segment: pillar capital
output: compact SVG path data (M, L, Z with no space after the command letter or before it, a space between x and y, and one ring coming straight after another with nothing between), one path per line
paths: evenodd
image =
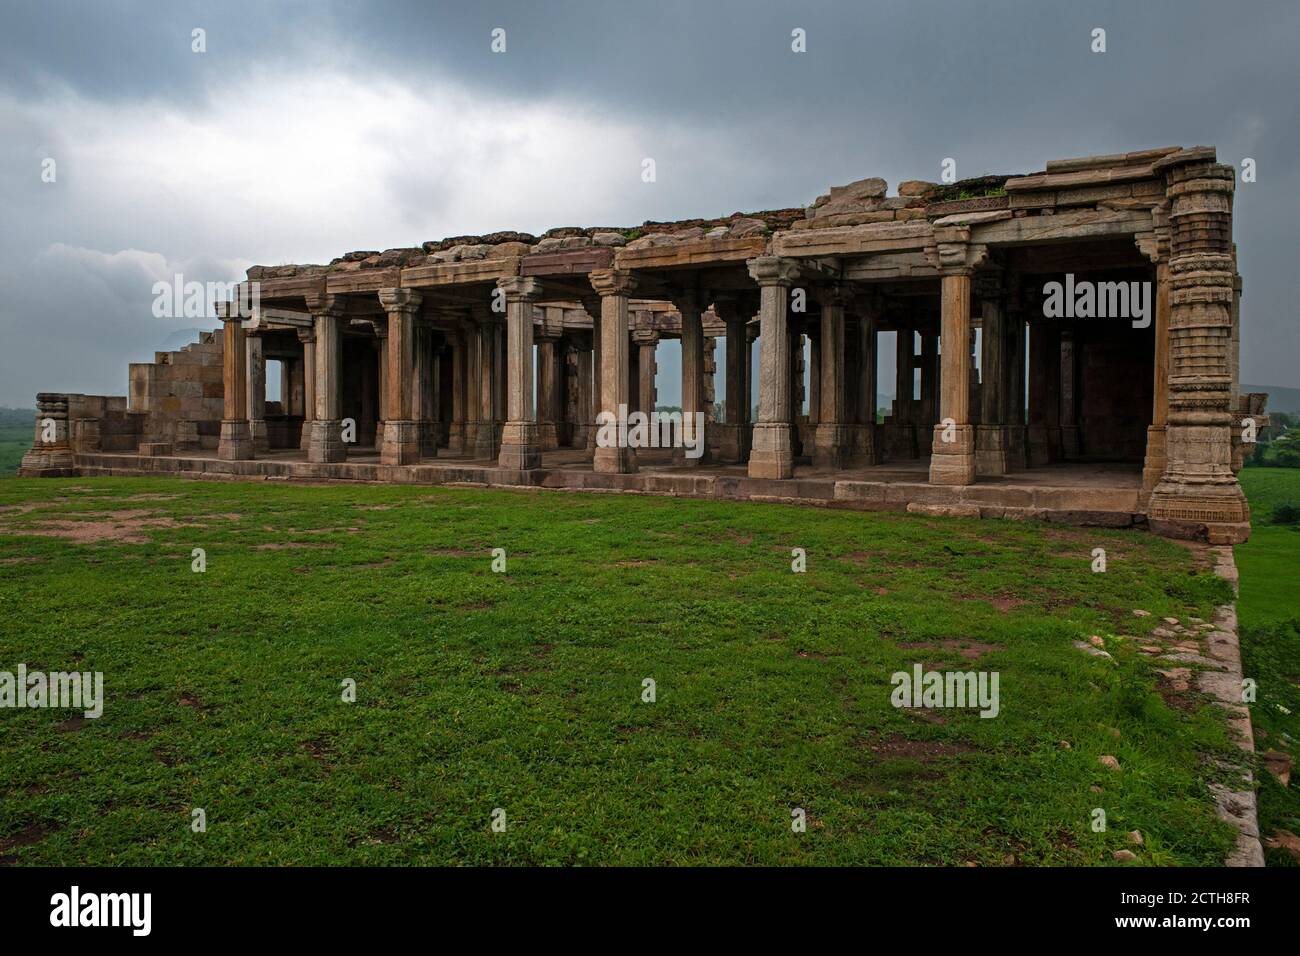
M925 247L924 253L933 266L943 275L971 276L984 265L990 254L987 245L971 241L971 229L969 225L954 224L934 227L934 243Z
M589 280L593 288L601 297L616 295L629 296L637 287L637 279L632 270L614 269L592 271L589 275Z
M308 294L304 297L306 306L313 316L329 315L337 317L342 316L346 311L346 301L342 296L334 294L313 292Z
M497 279L497 287L503 291L508 301L519 302L533 302L540 296L542 289L540 281L534 277L507 276Z
M788 288L798 280L800 273L799 266L796 260L774 256L763 256L747 260L746 265L752 279L760 286L779 286Z
M813 297L823 307L847 307L853 299L852 289L840 282L816 285L813 289Z
M682 315L687 313L698 314L703 312L707 303L707 297L694 288L682 290L673 294L671 300L673 304Z
M221 322L242 321L246 316L242 315L238 301L221 301L214 304L215 315Z
M379 300L385 311L389 313L395 312L414 313L418 311L421 305L423 297L419 292L410 289L398 288L384 288L379 290L378 295Z

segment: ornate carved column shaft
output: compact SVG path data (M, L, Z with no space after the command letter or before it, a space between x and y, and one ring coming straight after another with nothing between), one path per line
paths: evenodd
M1155 531L1186 537L1202 537L1213 543L1243 542L1249 533L1249 509L1231 466L1232 319L1235 264L1233 259L1231 217L1235 172L1232 167L1215 163L1212 153L1194 150L1170 156L1155 166L1167 170L1170 230L1169 412L1166 432L1167 466L1149 501L1149 518Z
M247 416L247 397L248 379L246 338L240 311L234 303L224 303L218 305L218 317L223 323L223 383L224 407L217 457L224 460L246 460L254 457L254 448Z
M525 470L540 467L541 453L533 395L533 305L541 291L540 283L532 277L510 277L497 280L498 287L505 291L507 307L507 419L502 432L499 464L502 469Z
M799 275L797 264L792 260L769 256L752 259L747 264L751 276L760 287L760 388L758 420L754 424L748 473L751 478L787 479L793 477L793 456L791 410L791 351L788 311L789 290Z

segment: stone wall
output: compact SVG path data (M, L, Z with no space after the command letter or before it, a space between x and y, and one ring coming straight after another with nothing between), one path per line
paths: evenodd
M131 363L129 409L144 416L142 440L148 443L169 443L177 450L216 449L223 412L223 344L221 335L214 332L202 332L198 341L173 352L157 352L153 363Z

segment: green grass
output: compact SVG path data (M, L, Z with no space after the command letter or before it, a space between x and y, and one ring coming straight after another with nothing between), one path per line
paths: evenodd
M103 671L108 702L99 720L70 720L68 710L0 710L0 857L19 864L340 864L399 863L588 864L1109 864L1131 829L1144 833L1139 860L1156 865L1218 865L1234 839L1215 814L1206 783L1231 776L1211 758L1236 759L1219 708L1191 695L1172 706L1154 690L1154 665L1131 646L1164 615L1207 617L1228 591L1193 551L1153 536L1118 531L650 497L363 485L310 486L141 479L12 480L0 483L0 668ZM999 672L1001 715L893 709L890 676L918 660L933 668ZM1090 634L1106 634L1115 662L1084 655L1071 643ZM52 531L135 534L140 542L49 537ZM1108 573L1090 573L1091 548L1108 549ZM808 573L791 573L793 547L807 549ZM507 574L492 573L490 550L507 550ZM808 811L807 833L790 831L794 807ZM1109 830L1091 832L1092 808L1105 808ZM190 832L194 807L206 809L207 833ZM190 570L194 547L206 548L207 572ZM340 682L357 681L357 703L341 701ZM656 681L657 702L641 702L643 679ZM492 832L491 812L506 810L507 831ZM1122 770L1100 767L1100 755L1115 754Z
M1258 682L1257 702L1251 708L1257 751L1277 751L1300 756L1300 603L1295 575L1300 561L1300 527L1270 524L1273 507L1286 503L1300 504L1300 469L1250 467L1242 470L1239 476L1251 504L1253 532L1249 541L1235 550L1240 575L1239 620L1241 628L1244 674ZM1261 834L1266 837L1281 828L1300 835L1300 782L1295 779L1285 788L1265 770L1259 771L1259 818ZM1265 850L1269 865L1296 865L1297 861L1285 849Z

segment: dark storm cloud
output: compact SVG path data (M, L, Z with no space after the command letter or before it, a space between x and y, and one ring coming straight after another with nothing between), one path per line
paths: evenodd
M1300 212L1300 110L1296 100L1300 5L1294 3L1130 2L676 2L358 3L46 2L7 8L0 31L0 93L38 104L66 89L107 106L150 103L195 114L216 108L226 81L259 69L336 71L363 85L390 82L433 96L446 81L505 100L560 103L635 129L646 155L657 156L669 128L697 131L698 143L660 162L661 189L640 194L614 213L663 218L807 203L828 186L869 175L935 179L943 157L956 158L959 176L1039 170L1047 159L1175 144L1215 144L1222 162L1257 159L1259 182L1239 185L1235 228L1244 282L1243 379L1300 386L1292 358L1299 344L1290 312L1294 225ZM392 243L404 240L421 221L415 208L437 208L476 174L471 160L441 176L412 159L409 172L385 173L390 196L406 198L414 212L395 217ZM88 242L41 229L52 202L0 182L0 197L12 214L0 228L0 253L12 256L29 234L50 241ZM0 175L78 131L32 127L0 129ZM203 244L203 223L197 223L178 254L155 235L132 237L131 246L189 260ZM83 223L88 235L121 238L121 224ZM206 29L209 55L190 54L190 30ZM808 53L790 53L790 30L806 29ZM1107 30L1107 53L1089 52L1090 30ZM507 54L490 52L490 30L507 30ZM541 228L559 223L493 222L482 228ZM355 236L327 236L338 253L359 245ZM704 159L729 156L730 168L707 168ZM285 249L285 260L307 258L301 249ZM64 312L70 331L86 318ZM224 260L243 253L211 250Z

